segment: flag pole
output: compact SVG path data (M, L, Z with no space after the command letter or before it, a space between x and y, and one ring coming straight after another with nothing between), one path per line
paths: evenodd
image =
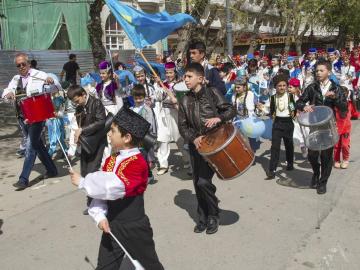
M169 90L164 84L155 71L141 50L139 52L140 55L143 59L153 74L155 78L157 78L161 86L169 96L171 98L172 102L177 103L177 100L175 96L172 91Z

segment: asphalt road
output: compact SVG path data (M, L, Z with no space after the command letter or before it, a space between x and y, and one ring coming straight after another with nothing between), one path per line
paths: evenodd
M258 163L238 179L227 181L214 180L218 189L217 194L221 202L221 225L218 233L211 235L193 233L194 221L196 213L196 201L191 179L186 175L186 170L180 168L180 152L173 150L171 160L172 168L168 174L156 178L157 182L149 186L145 196L146 210L152 224L157 251L165 269L176 270L219 270L242 269L246 270L315 269L360 270L360 225L359 204L360 180L358 171L360 156L360 126L357 121L353 123L350 169L344 170L334 170L329 181L327 194L319 196L316 191L308 188L312 173L308 162L302 159L297 147L295 171L287 172L284 165L279 169L276 179L271 181L264 181L269 155L270 142L264 142L257 154ZM11 184L16 182L24 160L16 158L15 153L19 143L19 137L15 127L2 127L0 131L0 268L6 270L32 270L93 269L96 264L98 247L101 234L89 217L81 215L85 205L85 194L73 188L67 175L66 162L60 161L56 162L61 174L59 178L39 181L35 178L45 170L38 161L31 176L33 186L21 192L15 191ZM75 166L79 170L79 161ZM284 161L284 150L281 156Z

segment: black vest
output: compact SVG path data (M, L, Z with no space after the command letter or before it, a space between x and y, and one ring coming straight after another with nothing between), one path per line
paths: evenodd
M290 113L289 117L290 117L294 118L296 114L295 104L294 97L291 93L287 93L288 95L288 109ZM275 94L271 96L270 103L270 114L274 119L276 116L276 109L277 111L276 104L276 94ZM291 105L292 103L292 107Z

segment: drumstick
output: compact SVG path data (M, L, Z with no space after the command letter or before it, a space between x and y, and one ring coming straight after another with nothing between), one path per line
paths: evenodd
M72 166L68 158L66 151L65 151L61 142L58 136L56 136L56 138L60 146L65 157L71 171L73 171ZM56 121L56 125L55 123L56 129L57 127L60 131L58 124L58 120L56 119L55 119Z
M66 159L71 171L73 171L71 164L68 158L67 154L64 149L61 142L60 141L58 136L57 139L57 140L60 145L61 148L63 153L64 154Z
M135 270L145 270L145 268L143 268L139 261L136 260L132 258L130 254L128 252L120 242L112 233L111 230L109 233L115 241L121 248L134 266L135 268Z

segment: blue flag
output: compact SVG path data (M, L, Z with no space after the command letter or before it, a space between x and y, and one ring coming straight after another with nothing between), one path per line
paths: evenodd
M133 44L137 49L141 49L145 47L153 44L166 37L177 29L189 22L196 22L194 18L187 14L180 13L173 15L168 14L167 12L163 12L152 14L145 13L121 2L117 0L105 0L108 7L122 27Z
M164 64L153 62L149 62L149 63L152 67L152 68L156 69L159 73L160 78L163 80L165 79L165 73L166 73ZM145 68L146 72L149 74L151 74L151 70L150 69L144 60L138 57L136 59L137 64Z

